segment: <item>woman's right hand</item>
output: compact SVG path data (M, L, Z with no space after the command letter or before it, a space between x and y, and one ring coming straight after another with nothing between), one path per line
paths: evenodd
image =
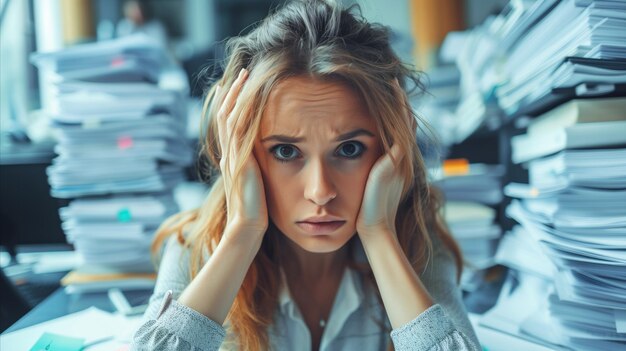
M244 238L251 238L247 235L253 235L260 240L268 227L268 215L264 187L258 163L252 153L248 156L240 175L241 179L238 183L233 180L236 165L240 162L241 155L240 142L234 137L242 134L241 129L248 127L243 125L238 106L238 98L248 76L248 70L242 69L228 91L224 91L219 85L216 91L216 101L221 102L217 107L217 121L219 141L221 149L220 169L222 174L226 197L227 209L227 223L224 235L235 235L246 233Z
M226 197L227 221L222 239L202 268L178 298L178 302L206 316L220 325L224 323L250 266L257 254L268 225L268 217L264 186L258 164L252 153L245 160L241 159L241 141L236 139L247 126L242 123L240 95L248 74L247 70L242 70L229 89L217 88L214 98L216 114L219 145L221 149L220 167ZM244 167L238 179L232 178L236 165L243 162Z

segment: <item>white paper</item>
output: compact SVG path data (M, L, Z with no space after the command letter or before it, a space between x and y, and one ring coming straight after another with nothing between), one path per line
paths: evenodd
M615 323L616 329L618 333L626 333L626 310L616 310L614 311L615 315Z
M28 351L33 346L43 333L52 333L70 337L81 338L85 339L85 344L108 337L114 337L122 334L127 333L128 324L123 317L103 311L95 307L92 307L85 310L42 323L0 336L0 350L23 351ZM108 344L110 346L115 341L99 344L98 348L94 347L89 349L90 351L100 349Z

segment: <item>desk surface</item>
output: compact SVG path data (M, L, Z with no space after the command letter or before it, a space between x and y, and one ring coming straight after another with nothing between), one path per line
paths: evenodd
M63 288L59 288L42 302L30 311L5 331L4 333L12 332L27 327L89 308L93 306L108 312L114 312L115 308L110 301L106 292L99 293L67 294ZM141 290L130 292L128 296L149 297L152 291Z
M106 293L72 294L73 295L66 294L64 288L60 288L38 305L5 331L4 333L12 332L27 327L72 313L86 309L92 306L111 312L115 310ZM515 349L533 351L548 351L550 348L532 343L525 340L502 333L497 331L482 327L478 323L479 315L470 314L470 318L479 338L486 350L493 351L499 351ZM148 298L152 291L141 290L139 291L134 291L128 294L140 298Z

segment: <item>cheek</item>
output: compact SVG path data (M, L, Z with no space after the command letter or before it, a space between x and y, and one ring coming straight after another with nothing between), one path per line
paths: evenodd
M349 172L344 172L336 178L340 181L335 184L342 198L358 208L360 205L371 167L370 162L365 162L353 165L352 165L348 171Z
M272 219L276 219L287 216L286 212L290 205L296 203L298 195L302 193L295 178L289 168L276 164L270 161L261 167L265 191L269 214Z

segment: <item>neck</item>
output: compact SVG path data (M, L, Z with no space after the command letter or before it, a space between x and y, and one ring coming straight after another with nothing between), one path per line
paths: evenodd
M280 235L281 239L281 260L283 263L283 268L288 277L299 277L299 280L310 281L318 281L321 279L341 275L348 262L349 243L345 245L337 251L326 253L316 253L307 251L303 249L284 235Z

